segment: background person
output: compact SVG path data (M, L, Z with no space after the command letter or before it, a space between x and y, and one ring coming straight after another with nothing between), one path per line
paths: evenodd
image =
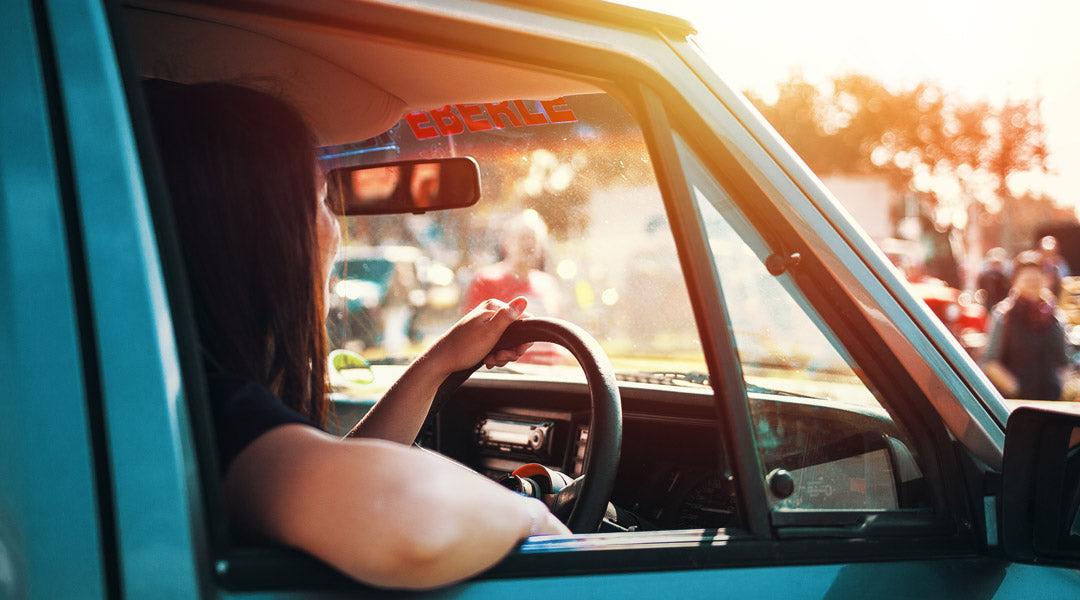
M499 299L505 301L519 296L527 298L531 313L537 316L561 316L561 292L556 278L543 270L548 234L547 226L536 210L528 209L508 220L504 227L498 244L503 259L494 264L483 267L476 272L466 290L462 306L464 313L489 298ZM536 343L520 358L520 362L540 364L561 364L573 362L573 358L559 346L545 343Z
M1003 248L996 247L989 250L986 254L983 267L976 279L976 295L979 300L989 311L998 303L1008 297L1010 286L1010 278L1006 270L1007 254Z
M523 296L529 300L530 311L539 316L560 316L560 292L556 278L543 270L545 252L548 236L547 226L535 210L529 209L513 217L505 224L499 240L499 249L503 260L481 268L474 275L467 289L463 302L464 313L489 298L507 300L517 296Z
M1062 371L1069 363L1066 352L1065 331L1058 318L1052 296L1047 288L1040 254L1035 251L1026 251L1018 255L1014 269L1011 296L996 306L993 312L989 340L980 365L1005 397L1038 400L1058 400L1062 394Z
M396 588L430 588L467 578L494 564L528 535L569 533L539 501L520 496L438 455L409 446L422 424L436 388L449 373L483 361L489 368L517 358L523 348L491 352L498 337L526 308L526 299L485 301L474 308L421 355L343 441L319 428L327 419L325 315L328 278L340 240L337 221L324 200L325 185L318 184L313 138L296 111L276 98L243 87L221 84L184 85L152 80L145 88L187 272L214 409L224 501L233 532L244 539L287 545L306 551L356 579L378 586Z

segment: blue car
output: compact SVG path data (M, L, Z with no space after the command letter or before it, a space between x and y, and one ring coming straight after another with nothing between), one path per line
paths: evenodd
M710 67L692 42L693 26L681 19L599 1L277 0L4 0L0 10L0 363L0 598L325 598L390 596L293 549L235 541L228 533L203 366L180 253L140 84L145 77L187 82L223 79L270 86L296 103L320 138L323 171L357 173L453 158L473 166L481 195L452 210L436 211L416 198L384 217L340 217L345 248L406 243L451 274L446 289L510 288L506 266L522 243L505 235L524 214L534 224L529 305L586 333L614 377L598 382L570 360L527 361L475 375L447 396L418 442L492 478L557 472L582 481L581 501L597 518L573 523L574 535L531 537L484 574L422 596L463 599L545 594L562 597L752 598L1080 598L1080 477L1076 440L1080 416L1071 405L1002 398L945 327L906 287L881 253L755 109ZM372 365L363 385L341 386L333 396L356 419L403 371L387 354L409 358L424 347L419 337L390 350L392 319L382 317L353 349ZM413 328L438 332L458 319L464 300L426 297L441 306ZM388 306L380 276L374 304ZM367 297L346 284L338 296ZM331 343L349 349L347 333Z
M442 312L456 318L460 295L453 271L443 265L433 262L419 248L412 246L386 245L382 246L349 246L342 249L331 274L329 309L327 328L330 340L335 347L351 347L370 352L381 351L390 359L408 352L408 345L422 342L425 332L422 327Z

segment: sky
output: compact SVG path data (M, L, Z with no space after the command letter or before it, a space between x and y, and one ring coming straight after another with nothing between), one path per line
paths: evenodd
M698 30L697 42L721 76L738 90L751 90L767 99L775 96L775 85L797 71L810 82L819 84L851 71L869 75L891 87L909 87L921 81L936 83L947 93L965 101L1043 98L1042 111L1053 176L1028 179L1029 187L1043 189L1063 205L1080 206L1080 30L1080 3L1069 0L1029 0L1022 2L995 0L914 0L886 3L863 0L747 0L720 3L714 0L636 0L631 3L687 18Z

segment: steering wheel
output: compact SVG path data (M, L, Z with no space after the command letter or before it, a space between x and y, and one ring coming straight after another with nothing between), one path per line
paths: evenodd
M583 465L583 475L576 483L576 501L566 521L567 526L575 533L588 533L597 531L604 516L613 487L621 449L622 423L621 400L613 369L607 356L593 337L580 327L560 319L546 318L525 318L515 321L507 329L494 348L512 348L528 342L551 342L564 347L574 356L585 373L591 400L591 413L588 438ZM471 368L453 373L444 381L435 395L428 417L428 423L459 386L480 367L482 363Z

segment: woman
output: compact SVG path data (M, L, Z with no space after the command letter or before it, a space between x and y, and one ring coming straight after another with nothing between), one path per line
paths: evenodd
M1037 400L1059 400L1062 392L1061 370L1069 364L1065 348L1065 333L1056 313L1053 297L1049 292L1040 257L1036 251L1024 251L1016 258L1010 296L994 307L989 341L981 361L982 367L996 387L1007 397Z
M267 94L228 84L183 85L152 80L146 90L188 274L214 404L225 503L234 531L249 539L284 544L304 550L357 579L380 587L430 588L467 578L494 564L528 535L569 533L539 501L522 498L479 475L434 454L411 447L439 384L449 373L483 362L489 367L517 359L526 348L491 351L506 327L524 312L526 299L484 302L468 314L423 353L354 430L350 439L340 440L320 430L327 417L325 316L328 279L340 239L337 223L325 201L325 186L318 180L313 138L294 109Z

